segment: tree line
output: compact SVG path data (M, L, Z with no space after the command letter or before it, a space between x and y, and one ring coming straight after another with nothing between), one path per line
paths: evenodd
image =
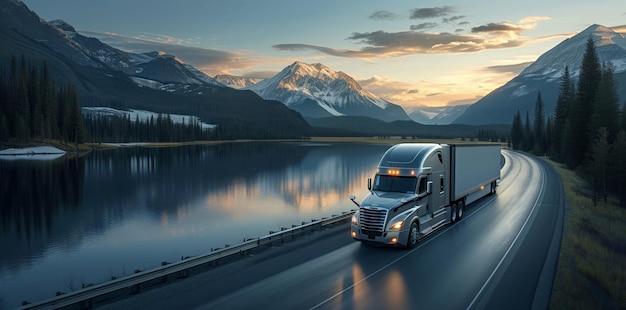
M565 67L560 86L554 115L546 117L540 91L535 102L534 118L532 122L528 111L523 115L518 111L514 114L510 135L510 142L513 149L528 151L538 155L546 155L574 170L590 182L594 204L600 199L607 201L609 193L617 195L621 206L626 206L626 122L626 102L620 111L613 66L610 62L600 64L593 40L590 36L587 42L577 83L570 76L569 67Z
M123 117L115 116L106 117L93 115L86 115L84 120L87 142L96 143L116 141L114 142L175 142L205 140L212 140L216 138L216 132L212 130L203 129L199 121L194 119L188 123L177 123L172 120L169 114L166 115L158 114L156 118L153 116L145 120L140 120L138 117L134 119L127 115Z
M46 140L48 139L74 143L82 143L85 139L81 114L77 91L73 85L57 87L49 74L47 63L37 66L30 63L22 56L19 62L14 55L9 62L9 67L0 71L0 141L23 143L41 139Z
M88 142L94 143L107 142L173 142L203 140L211 140L231 137L224 127L211 130L204 129L197 119L186 123L175 123L169 115L159 115L143 121L142 120L116 116L103 117L82 114L77 89L72 85L57 87L52 79L46 62L38 66L28 62L23 55L20 60L12 55L8 68L0 66L0 142L5 142L21 144L30 142L55 140L64 143L78 144Z

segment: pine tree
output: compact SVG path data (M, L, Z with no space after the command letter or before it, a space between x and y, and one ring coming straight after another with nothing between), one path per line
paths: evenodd
M26 63L24 56L22 56L20 66L20 70L18 79L18 83L17 96L18 104L17 121L16 134L18 141L23 142L29 141L31 137L31 130L30 132L31 124L30 103L29 103L27 74Z
M82 119L83 119L80 108L77 91L73 85L68 87L67 100L67 106L69 121L67 129L68 131L67 135L70 139L70 141L76 144L83 143L85 139L83 123Z
M573 144L574 148L574 162L575 166L582 165L590 149L590 139L589 124L594 111L596 96L601 78L601 70L593 39L590 36L587 42L578 82L576 101L572 111L572 122L570 123L573 141L568 142Z
M59 139L64 142L67 142L69 138L68 134L69 112L67 109L67 90L63 87L57 92L57 102L58 108L56 112L57 116L57 120L56 127L59 135Z
M553 119L552 117L548 117L546 121L545 130L545 139L544 143L546 148L546 152L549 156L553 156L555 154L554 145L555 134L554 133L554 124Z
M39 81L39 87L42 110L42 117L43 121L42 128L44 138L50 138L59 136L55 130L57 120L56 115L56 110L57 108L55 95L54 84L50 78L47 64L45 61L42 66Z
M621 130L625 131L626 133L626 102L625 100L622 106L621 117Z
M575 93L574 82L571 80L568 66L566 66L562 78L556 105L554 119L554 137L553 141L554 151L557 160L564 160L565 157L563 144L565 143L564 135L566 126L565 126L567 118L570 117L570 111L574 103L576 94Z
M533 149L537 155L542 155L546 153L545 140L545 118L544 107L543 102L541 96L541 92L539 92L536 99L535 108L534 131L534 144Z
M524 145L523 150L526 151L530 151L534 145L534 141L532 129L530 124L530 120L529 113L527 110L526 113L524 128Z
M611 143L615 140L617 133L620 129L619 110L618 97L614 79L614 69L612 63L609 62L603 66L602 77L598 87L594 111L589 124L589 129L591 133L598 132L600 127L605 127L608 132L608 142Z
M516 150L521 150L523 146L524 136L524 130L522 122L521 113L520 115L519 109L514 116L514 117L511 128L511 140L512 148Z
M605 202L607 201L607 182L609 159L609 153L608 132L605 127L601 127L598 131L595 141L591 150L591 159L587 168L591 177L592 188L593 192L593 202L595 207L598 200L598 194L602 197Z
M615 161L612 165L610 171L613 173L612 182L610 183L615 184L615 191L619 198L619 202L621 207L626 207L626 180L624 176L626 176L626 135L624 130L620 130L617 135L615 142L612 149L611 158Z

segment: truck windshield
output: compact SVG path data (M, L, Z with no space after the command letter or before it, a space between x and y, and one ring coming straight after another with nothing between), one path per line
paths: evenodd
M392 192L411 193L415 193L417 178L413 177L387 176L383 175L376 175L373 186L373 190L378 191Z

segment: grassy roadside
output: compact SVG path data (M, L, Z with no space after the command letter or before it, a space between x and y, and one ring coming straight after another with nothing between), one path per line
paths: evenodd
M599 202L595 208L587 192L585 181L581 179L572 171L567 169L561 164L547 160L557 171L563 180L566 196L566 206L564 216L563 236L550 304L551 309L626 309L626 209L618 207L616 202L611 200L607 203Z

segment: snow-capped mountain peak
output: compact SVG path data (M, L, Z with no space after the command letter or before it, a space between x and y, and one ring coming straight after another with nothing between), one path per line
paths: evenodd
M540 56L536 61L521 72L520 76L531 77L536 76L542 78L547 77L554 80L558 80L563 74L565 66L569 66L570 75L574 77L578 76L588 38L590 37L594 40L596 47L596 51L600 59L613 63L616 73L626 71L626 60L622 57L626 51L626 38L621 34L616 32L610 28L598 24L594 24L572 37L565 40L549 51Z
M287 106L299 112L306 117L320 117L350 115L366 116L387 121L410 119L402 108L383 99L363 89L352 77L340 71L335 71L320 63L308 64L296 61L282 70L274 76L247 87L264 98L281 101Z
M222 84L232 88L239 89L245 88L255 84L262 80L261 78L254 78L238 76L226 75L217 75L213 78L217 81Z

